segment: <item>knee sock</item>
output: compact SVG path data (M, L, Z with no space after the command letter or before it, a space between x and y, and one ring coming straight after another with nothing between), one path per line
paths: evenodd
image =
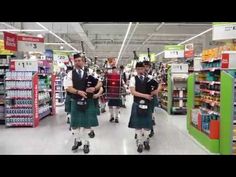
M89 135L88 134L90 133L91 129L85 129L84 127L83 132L83 144L85 145L89 145Z
M81 137L80 128L75 128L77 129L72 129L72 134L76 140L77 141L81 141Z
M142 129L136 129L137 135L137 145L142 144L143 143L142 138Z
M109 107L109 109L111 117L114 117L114 112L113 107Z
M143 129L144 137L144 141L149 141L149 137L150 131L151 130Z
M119 107L115 107L115 117L118 118L119 114Z

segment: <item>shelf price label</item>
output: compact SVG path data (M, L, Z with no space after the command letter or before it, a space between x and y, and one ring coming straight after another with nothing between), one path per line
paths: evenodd
M38 70L38 64L37 60L11 60L10 66L10 70L13 71L33 71L37 72Z

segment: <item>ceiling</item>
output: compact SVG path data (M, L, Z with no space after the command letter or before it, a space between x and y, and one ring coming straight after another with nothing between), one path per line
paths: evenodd
M18 29L25 30L24 33L36 35L40 34L44 36L46 45L46 48L53 49L59 49L62 44L65 50L72 50L69 46L65 45L54 35L47 30L49 30L61 38L74 48L80 51L82 50L81 41L83 41L85 50L87 57L94 58L96 55L98 58L98 62L101 63L108 57L112 56L117 57L126 34L129 23L105 22L100 23L96 22L42 22L43 27L34 22L0 22L0 28L2 32L5 29ZM186 40L212 27L212 23L192 23L188 22L172 23L167 22L163 23L139 23L133 22L127 37L119 62L122 64L126 64L133 59L133 53L134 49L138 53L147 53L147 48L149 48L151 52L157 53L163 51L165 45L172 44L177 44ZM191 41L195 44L195 52L199 54L204 46L209 45L211 38L211 32L209 32Z

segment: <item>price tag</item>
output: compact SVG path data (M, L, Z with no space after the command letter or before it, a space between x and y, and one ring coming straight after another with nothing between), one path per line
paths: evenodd
M15 60L11 61L11 71L36 71L37 73L38 69L38 62L35 60Z

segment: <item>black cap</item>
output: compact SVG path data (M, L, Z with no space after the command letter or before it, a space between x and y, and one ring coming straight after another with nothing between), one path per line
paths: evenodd
M81 58L82 57L80 53L76 53L76 55L75 53L73 57L75 58L73 59L77 58Z
M137 62L136 64L136 68L139 67L144 67L144 66L143 62Z

